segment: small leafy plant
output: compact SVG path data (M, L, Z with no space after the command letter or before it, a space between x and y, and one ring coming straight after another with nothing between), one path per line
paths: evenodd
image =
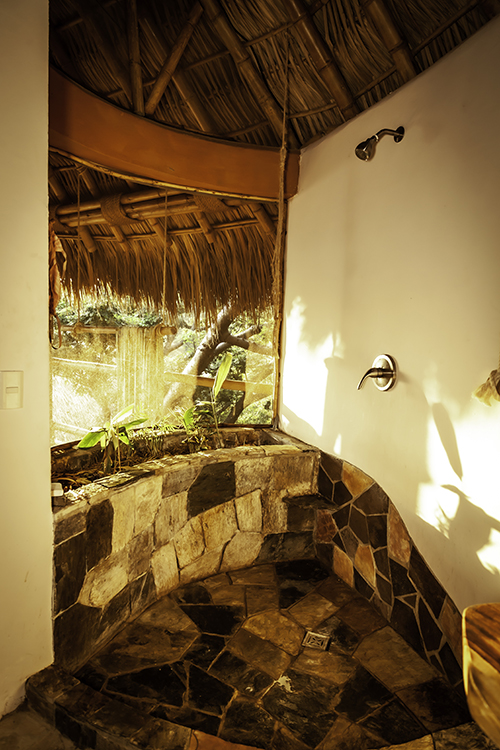
M209 448L209 440L213 431L213 426L217 435L218 446L223 448L222 439L220 434L216 406L216 401L218 395L231 367L232 360L232 356L230 352L226 351L223 356L217 371L211 391L210 396L210 401L201 401L186 410L183 416L183 423L187 436L186 440L190 446L196 445L198 450L203 450Z
M133 427L142 424L147 421L147 417L143 416L139 416L131 419L134 408L134 404L126 407L113 416L103 427L92 430L84 436L78 444L77 448L89 448L93 447L99 443L104 452L103 463L103 469L105 474L110 473L113 467L115 467L115 471L121 469L120 447L120 443L130 445L128 430Z

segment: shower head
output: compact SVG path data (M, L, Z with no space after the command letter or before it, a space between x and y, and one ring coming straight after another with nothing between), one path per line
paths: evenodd
M383 129L379 131L373 136L358 144L355 150L355 153L358 158L364 161L370 160L374 154L376 145L382 136L387 135L393 135L395 143L399 143L403 139L405 131L402 125L395 130L387 129Z

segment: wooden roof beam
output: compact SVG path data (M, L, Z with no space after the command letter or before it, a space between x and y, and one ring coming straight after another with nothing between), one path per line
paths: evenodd
M406 43L401 36L384 1L385 0L364 0L364 9L387 49L390 53L399 72L403 81L406 82L417 75L417 71L414 65L412 56Z
M201 0L205 10L221 40L229 50L242 78L247 84L253 93L260 107L268 119L277 137L281 142L283 126L283 112L276 102L254 65L245 47L232 27L217 0ZM289 140L291 148L298 148L299 144L295 134L290 129L289 134Z
M190 14L189 18L178 37L170 53L167 57L148 97L145 107L145 114L149 116L153 115L155 110L169 83L173 75L197 24L203 12L203 9L199 2L195 2Z
M349 119L358 113L358 108L343 76L319 32L302 0L284 0L284 4L288 14L306 46L313 63L345 118Z
M129 53L131 88L134 111L140 115L144 115L144 100L140 48L137 9L137 0L127 0L127 25Z
M49 184L55 194L58 201L66 201L70 199L64 186L56 173L49 164L48 175ZM80 226L80 235L83 243L88 252L92 253L97 249L92 235L87 226ZM57 223L61 223L57 215L55 209L52 214ZM57 227L55 227L56 235L57 233Z

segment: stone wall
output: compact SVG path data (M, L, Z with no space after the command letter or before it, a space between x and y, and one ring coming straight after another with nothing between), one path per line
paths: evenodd
M55 578L54 637L56 662L72 672L131 618L178 585L261 562L316 558L377 607L405 641L456 685L460 684L461 620L458 610L421 558L392 502L372 479L352 465L277 432L263 431L266 445L240 447L150 461L128 473L111 477L74 495L72 503L55 511Z

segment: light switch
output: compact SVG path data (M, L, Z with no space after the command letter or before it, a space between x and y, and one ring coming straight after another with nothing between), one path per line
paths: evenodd
M0 371L0 409L15 409L22 408L23 404L23 371Z

